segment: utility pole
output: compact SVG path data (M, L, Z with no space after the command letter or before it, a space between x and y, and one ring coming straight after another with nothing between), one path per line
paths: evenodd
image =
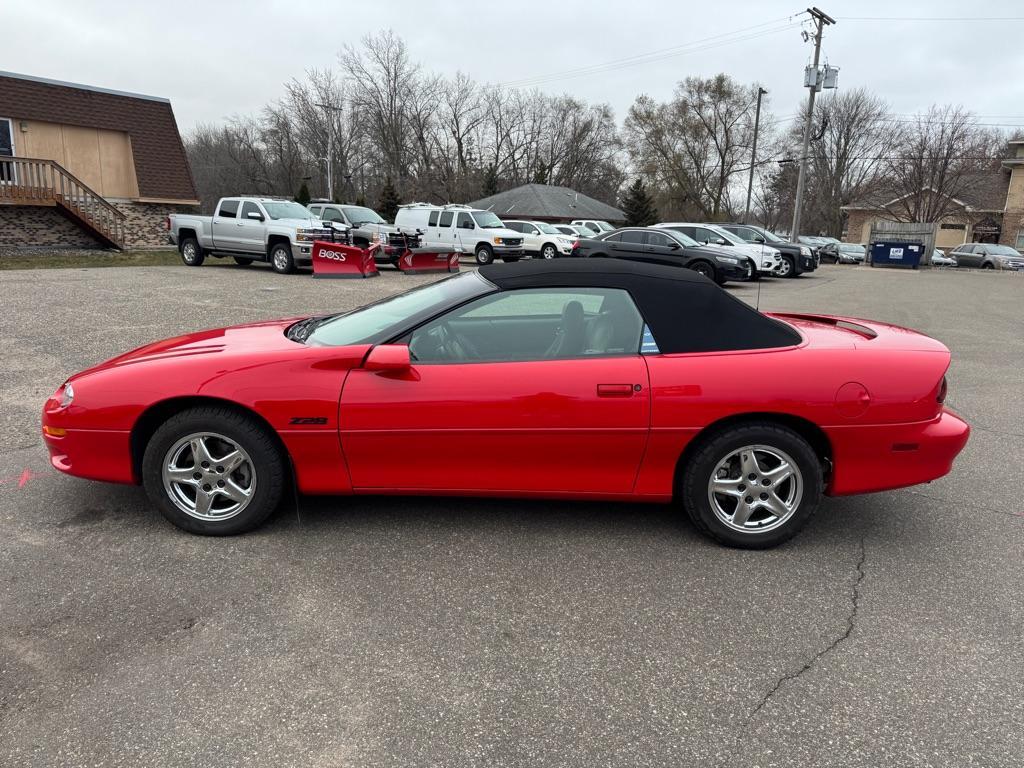
M316 103L316 106L323 108L326 113L328 125L327 154L327 175L328 197L332 202L334 200L333 187L333 121L332 112L342 112L343 108L324 103Z
M815 47L813 61L814 81L805 74L805 86L809 88L809 96L806 120L804 130L792 224L790 235L790 239L795 241L799 234L803 193L804 194L807 159L816 93L822 86L822 74L819 69L820 53L823 30L824 26L835 24L835 20L816 7L806 9L816 23L816 32L814 38Z
M752 191L752 187L756 162L757 143L759 130L759 121L761 108L762 96L768 94L767 90L759 86L758 90L753 139L752 152L744 217L742 223L749 223L750 210Z

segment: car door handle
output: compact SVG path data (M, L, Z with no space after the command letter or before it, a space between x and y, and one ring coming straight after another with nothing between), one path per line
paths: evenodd
M597 393L599 397L628 397L632 395L634 391L634 385L630 384L612 384L597 384Z

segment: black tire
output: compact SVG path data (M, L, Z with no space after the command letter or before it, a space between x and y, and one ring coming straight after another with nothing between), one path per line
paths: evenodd
M492 263L494 259L493 249L488 244L480 244L475 251L475 258L478 265L487 265Z
M685 466L680 468L682 474L677 485L685 509L697 530L724 545L747 549L763 549L776 546L790 539L804 527L819 505L823 491L823 475L820 461L807 441L791 429L771 422L751 422L722 429L702 438ZM742 449L751 446L761 446L781 452L791 460L799 472L799 476L779 483L779 488L786 488L786 493L795 493L799 489L799 498L794 497L796 507L780 522L772 523L768 518L771 513L762 506L750 513L749 529L739 530L729 526L712 507L710 488L712 477L722 462L732 454L742 454ZM762 515L769 529L761 531L756 528ZM766 487L758 485L758 497L767 497ZM748 495L753 505L758 505L758 499ZM738 485L737 489L751 493L750 489Z
M190 237L182 238L179 248L183 263L187 266L196 267L201 266L205 260L205 253L195 237Z
M252 264L254 260L251 258L234 256L233 258L236 263L241 266L248 266Z
M994 264L991 262L984 262L981 268L983 269L990 270L994 269Z
M202 406L178 413L170 418L156 430L146 447L142 465L142 478L146 493L165 518L177 527L195 534L215 536L239 534L254 529L266 520L280 503L286 482L286 460L277 444L265 427L252 418L228 408L213 406ZM253 468L255 485L251 499L237 514L222 520L204 520L186 513L175 504L164 484L163 469L167 455L174 445L183 438L198 433L213 433L224 436L247 453Z
M781 259L780 270L777 274L779 277L786 278L794 278L797 276L795 264L791 256L787 255L782 255Z
M689 263L688 268L696 272L713 281L718 282L718 278L717 271L711 263L701 260Z
M517 257L502 257L502 261L505 263L514 263L519 261L521 257L515 256Z
M540 253L541 258L548 260L554 259L559 255L557 247L551 243L545 243L542 247Z
M273 269L280 274L290 274L295 272L295 265L291 250L290 244L279 242L271 246L268 256Z

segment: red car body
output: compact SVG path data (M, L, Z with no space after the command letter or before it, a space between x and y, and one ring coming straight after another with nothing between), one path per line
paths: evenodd
M290 460L298 490L308 494L432 494L530 496L667 501L673 497L678 467L694 437L715 426L750 417L774 418L800 431L827 457L826 494L839 495L878 491L926 482L945 475L968 439L969 426L943 404L950 353L941 343L913 331L883 323L821 315L775 314L775 318L799 333L800 342L783 348L695 353L626 355L612 358L454 364L390 369L385 365L366 366L372 344L333 347L304 345L284 335L293 321L262 322L190 334L150 344L72 376L74 401L62 407L63 386L43 407L43 434L55 469L80 477L120 483L140 483L140 459L148 434L171 413L193 404L226 402L252 413L278 436ZM377 362L388 359L388 346L376 349Z

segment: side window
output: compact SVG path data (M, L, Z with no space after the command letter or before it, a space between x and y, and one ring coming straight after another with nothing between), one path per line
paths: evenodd
M669 247L673 241L669 236L659 232L647 232L647 244L652 246L665 247Z
M620 242L622 237L621 233L616 233L600 239L606 242Z
M222 218L236 218L239 205L239 200L223 200L220 205L218 216Z
M444 211L440 213L439 226L442 227L451 227L454 215L453 211Z
M696 230L697 234L695 239L702 243L706 242L713 243L721 237L717 234L707 229L698 227Z
M539 233L537 227L531 224L524 224L523 227L522 232L528 234L535 235Z
M518 232L523 232L522 225L518 222L511 221L513 222L504 222L506 228Z
M645 239L645 232L636 230L631 230L629 231L625 231L621 233L621 242L625 243L642 244Z
M468 213L462 212L458 214L457 221L457 228L462 229L470 229L476 227L473 223L472 219Z
M742 227L725 227L726 230L736 235L741 239L749 243L753 243L757 234L752 230Z
M463 363L512 362L631 355L639 353L643 332L643 320L627 290L611 288L542 288L501 292L483 297L422 326L412 333L409 339L410 354L417 363Z
M324 208L323 210L322 219L326 221L335 222L344 222L344 218L339 210L332 208Z
M244 219L248 219L250 213L262 214L257 205L250 201L244 201L241 211L240 218Z
M428 220L428 226L436 226L438 222L439 213L436 209L430 212Z

